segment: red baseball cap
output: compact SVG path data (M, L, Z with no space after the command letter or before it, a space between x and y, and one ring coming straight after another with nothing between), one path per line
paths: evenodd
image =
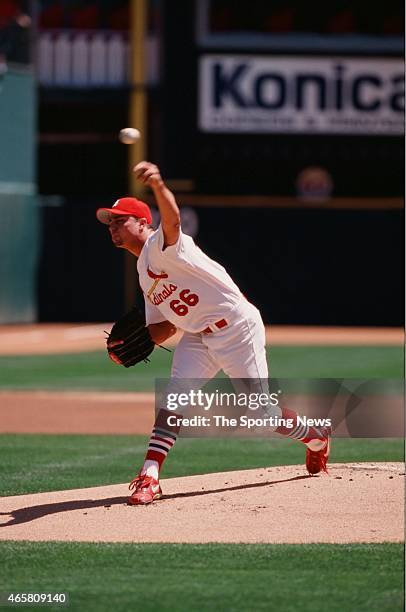
M152 215L149 206L144 202L132 197L125 197L117 200L114 204L112 208L99 208L96 212L97 219L104 224L109 224L111 219L111 215L124 215L133 216L139 218L145 218L148 224L152 224Z

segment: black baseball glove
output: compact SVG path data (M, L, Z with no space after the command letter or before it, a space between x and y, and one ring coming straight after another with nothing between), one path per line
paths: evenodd
M145 318L135 307L115 323L107 337L106 342L109 357L116 363L128 368L142 361L149 361L148 357L154 349L155 345L152 339L149 331L145 324Z

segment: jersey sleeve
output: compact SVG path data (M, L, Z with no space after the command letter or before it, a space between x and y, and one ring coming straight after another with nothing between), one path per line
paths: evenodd
M195 246L193 240L188 236L183 233L181 228L180 228L178 240L175 244L168 246L164 248L164 235L162 226L160 223L157 233L157 246L162 257L170 259L187 261L190 253L190 249Z
M161 313L157 306L150 303L148 299L144 295L145 305L145 313L146 325L160 323L166 320L165 316Z

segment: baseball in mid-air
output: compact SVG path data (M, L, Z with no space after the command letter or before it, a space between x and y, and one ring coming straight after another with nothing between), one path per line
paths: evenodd
M120 130L119 135L119 139L121 143L126 144L133 144L137 142L140 138L141 134L139 130L135 128L124 128Z

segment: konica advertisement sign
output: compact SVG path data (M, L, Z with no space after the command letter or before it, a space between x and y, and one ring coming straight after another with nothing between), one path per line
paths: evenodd
M199 73L199 129L205 132L252 133L286 133L400 135L404 129L404 65L401 59L369 59L333 57L326 58L306 57L205 55L200 58Z

